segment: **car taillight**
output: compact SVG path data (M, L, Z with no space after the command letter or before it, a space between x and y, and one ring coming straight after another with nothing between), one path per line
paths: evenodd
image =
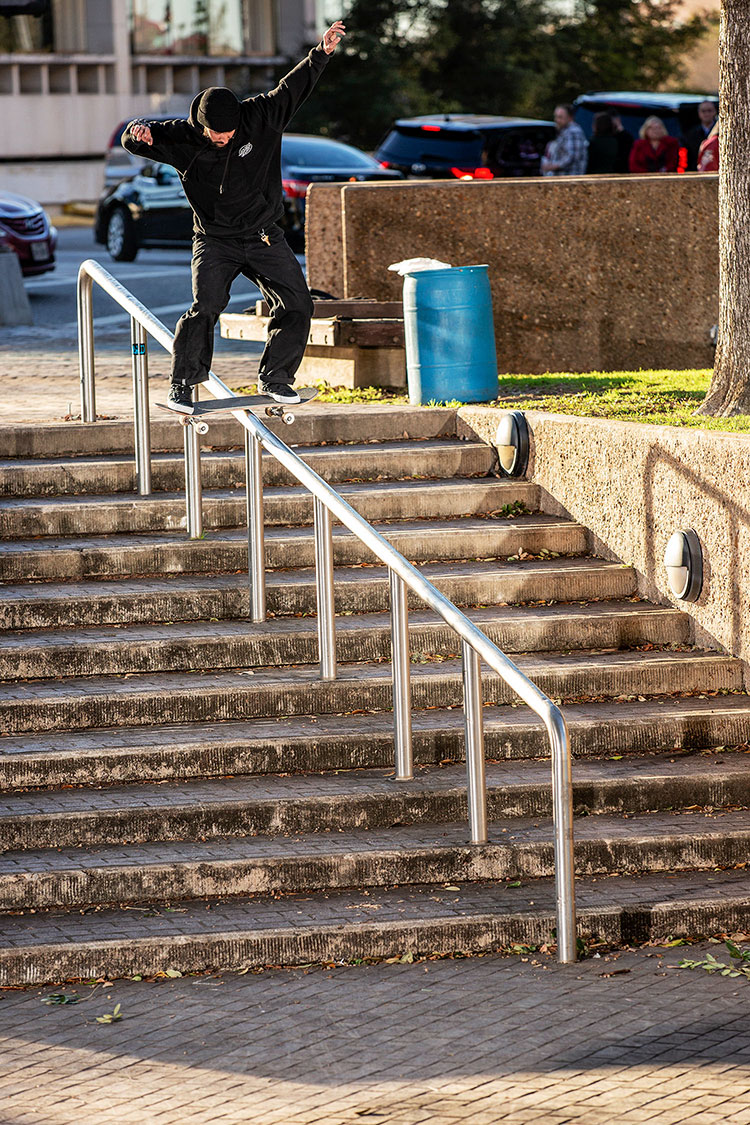
M441 132L441 127L436 125L423 125L421 127L422 131L437 132Z
M289 198L304 198L310 181L292 180L282 180L283 189Z
M688 161L688 152L686 147L679 147L678 166L677 170L679 174L683 174L687 171Z
M463 179L472 179L470 180L480 179L487 180L494 179L494 175L489 168L483 167L473 169L469 168L465 169L452 167L451 172L456 178Z
M382 161L378 161L378 162L382 168L386 169L390 169L392 166L389 162L380 160Z

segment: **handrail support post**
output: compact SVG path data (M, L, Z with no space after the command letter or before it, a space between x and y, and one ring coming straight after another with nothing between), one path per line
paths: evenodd
M146 332L143 325L135 317L131 316L132 375L133 381L135 457L137 490L140 496L151 495L152 487L150 419L148 385L148 349Z
M391 616L392 665L395 760L395 780L401 781L414 779L411 710L411 673L408 622L408 607L406 585L397 573L389 567L389 577Z
M92 294L93 278L81 267L78 277L77 294L77 306L80 392L81 402L81 420L86 423L94 422L96 418L94 360L94 340Z
M314 527L317 609L317 625L321 679L326 680L335 680L337 673L335 629L335 615L332 528L332 522L330 510L318 497L314 497Z
M471 843L477 845L486 844L488 840L484 742L481 667L479 655L466 640L462 640L462 662L463 682L468 811Z
M575 894L575 872L573 834L573 793L571 760L567 727L562 713L556 707L546 724L551 744L552 786L557 932L558 959L560 963L574 963L577 958L577 936Z
M190 424L184 424L184 434L187 526L188 535L192 539L201 539L203 534L202 487L199 437L195 427ZM199 400L197 386L194 393L195 401Z
M266 621L265 556L264 533L264 508L262 466L262 448L258 439L245 428L246 501L248 536L248 568L250 587L250 616L253 623Z

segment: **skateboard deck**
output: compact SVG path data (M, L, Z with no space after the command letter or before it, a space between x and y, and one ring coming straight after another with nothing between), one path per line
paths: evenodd
M263 406L265 415L278 417L286 424L292 424L296 418L291 407L302 406L316 398L320 391L316 388L299 388L297 392L301 398L299 403L277 403L267 395L258 394L195 402L193 414L189 415L175 411L165 403L158 402L154 405L175 415L183 425L193 425L198 433L203 434L208 431L208 422L202 420L205 415L246 409L257 406Z

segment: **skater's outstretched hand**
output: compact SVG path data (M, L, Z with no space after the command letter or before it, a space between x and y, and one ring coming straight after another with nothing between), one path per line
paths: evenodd
M328 54L333 53L343 37L346 33L344 24L341 20L337 20L325 33L322 42L324 50Z
M135 123L130 130L130 134L133 140L149 145L153 145L153 137L149 126L141 123Z

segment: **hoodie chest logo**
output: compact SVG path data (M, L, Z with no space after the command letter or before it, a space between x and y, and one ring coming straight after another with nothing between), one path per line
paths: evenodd
M247 155L252 151L253 147L253 143L247 143L241 147L238 151L239 157L243 157Z

